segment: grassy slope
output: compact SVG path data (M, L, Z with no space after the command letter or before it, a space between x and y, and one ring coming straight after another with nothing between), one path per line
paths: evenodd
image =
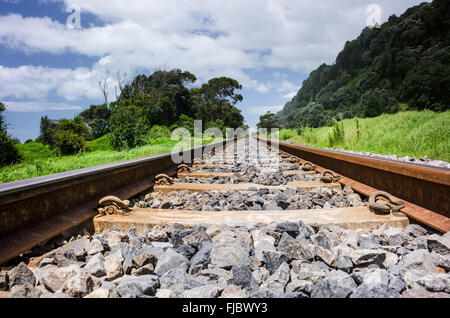
M104 136L88 143L92 151L78 155L67 156L59 157L45 145L34 142L17 146L24 156L25 160L19 164L12 166L7 166L0 169L0 183L10 182L29 178L57 173L77 169L142 157L173 151L174 146L179 142L168 138L161 138L150 140L150 144L129 150L115 151L110 148L107 137ZM204 143L208 143L214 140L204 140Z
M359 119L360 131L360 135L359 139L357 138L356 127L356 119L350 119L344 120L345 139L344 143L334 146L334 148L365 152L370 152L382 154L394 154L398 156L407 156L421 157L426 155L429 159L442 160L450 162L450 111L440 113L436 113L429 111L408 111L395 114L385 114L378 117L372 118ZM319 147L330 147L328 140L328 134L332 131L332 127L321 127L312 130L308 133L300 135L294 130L284 129L280 131L280 139L294 143L303 144Z

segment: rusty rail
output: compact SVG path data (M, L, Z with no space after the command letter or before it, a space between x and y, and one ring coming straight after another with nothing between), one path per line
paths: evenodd
M376 190L382 190L390 193L400 200L405 201L405 207L402 211L410 217L442 232L450 231L450 169L436 168L422 165L406 163L392 160L370 158L366 156L351 154L312 147L271 140L259 139L271 145L276 145L283 151L311 162L318 166L317 170L321 172L325 169L330 169L344 177L338 181L343 184L349 184L357 191L368 196Z
M154 186L154 176L163 173L169 175L176 175L176 165L171 158L171 152L148 157L71 171L4 184L0 184L0 264L9 260L56 236L82 224L88 224L97 213L95 209L100 199L107 195L114 195L123 199L130 198ZM227 141L221 141L216 143L189 149L184 151L191 152L191 159L198 155L200 148L203 152L205 147L223 146Z

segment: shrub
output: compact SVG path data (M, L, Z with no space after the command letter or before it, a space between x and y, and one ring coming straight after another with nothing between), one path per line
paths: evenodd
M20 162L23 158L16 147L17 141L11 138L7 135L6 126L3 117L1 113L6 110L5 104L0 103L0 168L6 165L13 164Z
M168 127L164 126L154 125L150 130L149 136L153 139L164 137L166 138L170 138L171 134L171 130Z
M0 167L2 167L6 165L15 164L19 162L23 159L22 155L19 152L14 142L11 138L9 138L6 132L7 131L4 131L0 130Z
M344 129L344 125L343 121L339 122L334 119L333 120L333 128L332 132L328 135L328 142L330 146L330 147L334 147L335 145L342 144L344 141L345 133Z
M283 141L290 139L296 136L297 134L296 130L292 129L281 129L279 133L279 139Z
M111 132L109 136L111 146L115 149L124 149L135 148L133 147L144 145L146 141L146 137L149 129L148 121L144 115L141 108L135 106L119 105L112 110L110 119L111 123Z
M55 146L61 155L70 155L82 152L87 150L86 140L84 137L69 130L58 130L55 135Z

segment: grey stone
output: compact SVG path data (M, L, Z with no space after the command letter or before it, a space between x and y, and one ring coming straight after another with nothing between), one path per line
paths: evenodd
M338 270L329 274L326 278L324 278L316 283L311 293L311 298L346 298L355 290L357 286L351 276L346 273L342 271Z
M111 281L116 279L122 276L123 274L122 262L118 259L114 257L111 257L107 256L104 263L104 268L106 273L107 279Z
M92 278L87 272L83 271L79 271L74 275L68 278L65 283L63 289L64 292L73 297L83 297L92 292L94 284Z
M200 243L204 241L211 241L210 237L204 232L206 231L196 231L182 238L182 241L184 245L192 244L196 244Z
M132 260L132 262L137 268L142 267L148 264L153 264L151 265L155 266L158 260L156 257L156 256L149 254L145 253L133 257Z
M362 282L362 284L367 284L365 285L371 286L380 285L387 286L389 282L389 274L386 270L378 269L370 269L366 271L365 271Z
M160 258L165 252L163 248L150 246L143 244L143 246L139 251L137 255L144 254L150 254L155 256L158 258Z
M90 243L87 248L87 254L89 255L93 255L104 251L104 247L100 240L98 239L93 239Z
M326 249L330 249L331 247L331 245L328 239L324 233L318 233L310 236L310 240L316 245L320 246Z
M361 249L377 249L381 246L379 244L373 236L369 236L361 235L358 238L358 247Z
M393 289L399 293L403 292L406 288L406 286L403 280L399 277L391 274L390 277L388 286Z
M175 268L170 270L160 277L160 288L165 289L169 289L173 291L177 295L182 293L186 289L191 289L196 287L203 286L209 284L209 282L197 279L190 275L186 273L186 271L182 268Z
M136 269L136 265L134 264L133 263L132 259L125 259L122 265L123 273L126 275L130 275L133 269Z
M171 269L175 268L183 264L185 264L189 265L189 260L184 256L178 253L174 250L172 249L168 249L158 260L156 264L155 271L156 274L160 276L162 275Z
M107 231L106 235L105 236L109 246L112 249L120 245L120 243L129 241L128 240L128 235L125 233L118 231L113 230L111 231Z
M337 246L333 251L334 255L334 260L332 264L335 268L339 269L348 273L351 272L352 269L354 265L351 259L351 255L353 251L351 248L347 247L346 248Z
M405 233L414 237L419 237L427 234L427 230L424 228L417 224L409 224L404 228Z
M252 275L258 285L261 285L270 275L270 273L266 268L262 267L258 269L257 269L252 272Z
M446 256L434 252L430 254L433 260L433 264L443 269L447 272L449 272L450 270L450 257Z
M139 250L142 248L143 240L139 238L134 236L130 236L129 239L129 245Z
M319 259L325 262L326 264L331 266L331 265L335 263L335 258L332 251L321 246L317 245L315 245L314 248L314 256Z
M270 273L271 274L273 274L278 268L282 263L291 261L291 257L289 257L286 253L282 252L274 251L267 251L263 252L264 256L264 260L265 266Z
M390 229L385 230L380 237L379 240L386 245L397 246L403 246L407 244L410 238L409 235L405 233L402 229L398 228L388 228Z
M229 269L234 266L247 265L251 263L249 256L250 248L248 245L237 239L233 239L223 242L219 243L213 247L210 254L211 258L211 264L225 269Z
M229 285L225 287L220 296L220 298L240 298L240 299L249 297L247 291L242 289L241 287L234 285Z
M196 248L195 248L191 245L181 245L175 250L179 253L183 255L189 259L196 253Z
M27 282L23 283L25 284L15 285L10 289L9 298L38 298L41 296L42 292L31 284Z
M91 243L87 237L82 237L82 238L72 241L63 246L62 247L63 251L65 251L72 250L76 256L77 260L83 260L88 251L90 247Z
M169 241L172 243L175 248L177 248L181 245L183 245L183 238L189 235L195 231L191 230L176 230L178 231L173 231L172 233Z
M236 285L243 288L252 289L257 289L258 287L256 282L252 274L253 274L249 266L242 266L237 265L239 266L233 266L232 271L232 278L231 280L232 284Z
M172 290L168 289L158 289L155 294L155 297L158 298L174 298L175 295Z
M297 240L306 239L308 239L311 235L315 234L313 230L312 232L303 222L300 222L299 227L299 233L296 237Z
M262 210L271 211L275 211L282 210L279 207L273 204L265 203L262 208Z
M212 250L215 245L215 243L209 242L203 242L200 247L198 251L190 260L191 267L197 266L198 265L202 265L203 268L207 266L207 264L209 264L211 260L210 255Z
M154 272L154 265L150 263L149 263L137 269L133 268L131 272L131 274L135 276L139 276L153 274Z
M289 222L283 222L285 223L280 223L276 225L275 230L277 232L283 233L285 232L291 236L294 237L298 236L300 233L299 229L299 225L297 223Z
M197 287L184 291L181 295L182 298L214 298L218 297L223 290L225 288L215 285L207 285L203 286Z
M403 298L450 298L450 294L441 292L430 292L423 288L415 288L411 289L408 289L404 292L402 294Z
M354 292L350 295L350 298L401 298L401 294L396 291L395 289L391 288L390 288L386 285L369 285L363 284L359 286L358 286Z
M9 288L9 283L8 276L5 274L0 274L0 291L7 291Z
M121 278L117 286L117 292L121 297L126 298L138 298L148 296L154 296L157 289L160 285L158 277L155 275L146 275L137 277L125 276Z
M292 267L291 272L291 276L292 280L306 280L315 283L327 276L327 271L309 263L298 261L293 261L291 265Z
M41 294L40 298L54 298L58 299L65 298L73 298L65 293L59 292L55 292L57 293L45 293Z
M40 269L39 280L41 285L45 286L45 288L51 292L56 292L63 288L64 285L68 278L76 274L80 269L75 265L67 267L62 267L58 268L53 266L47 266Z
M415 238L406 245L406 248L410 250L414 250L423 249L428 250L427 240L425 236L422 236Z
M296 280L292 280L286 287L286 292L297 292L299 291L305 293L309 295L311 292L314 286L312 282L305 280L300 280L294 279Z
M439 254L447 256L450 255L450 237L446 237L435 234L432 235L428 236L427 237L427 245L430 252L435 252Z
M308 260L312 260L314 256L313 251L310 250L307 245L306 242L295 239L285 232L284 232L277 246L277 250L284 253L293 259L301 260L303 259Z
M104 264L105 260L103 255L100 253L93 255L86 264L84 268L88 273L96 277L101 277L106 275L106 272Z
M386 258L386 252L381 250L376 250L363 249L359 250L355 250L352 254L351 257L354 264L359 266L364 265L376 264L379 265L383 263Z
M439 274L433 273L435 274L430 274L423 277L417 282L428 290L434 292L445 292L450 293L450 275L448 274Z
M284 293L286 286L290 279L290 269L288 264L284 262L279 267L260 287L261 290L265 290L269 291L273 295L280 295Z
M111 252L111 254L115 254L119 249L124 260L125 259L132 259L133 257L138 255L141 254L139 250L136 248L132 246L127 243L121 242L123 243L119 243Z
M203 269L198 272L196 278L202 278L200 279L206 278L209 280L219 281L219 280L227 282L228 280L232 281L233 275L231 271L226 270L213 266L209 266L209 268L207 269Z
M58 267L66 267L70 265L78 265L80 268L83 264L83 262L78 262L77 258L72 249L64 251L60 250L54 255L54 257L57 263Z
M399 264L401 267L403 273L409 270L419 270L425 272L434 272L436 265L432 256L428 251L423 249L419 249L405 255L403 257Z
M36 282L36 279L32 271L28 268L24 262L21 262L21 263L9 271L7 275L8 275L9 286L10 290L13 286L18 285L24 285L22 284L28 283L34 286Z
M43 258L39 263L39 266L42 267L43 267L47 265L55 265L57 264L57 260L56 262L55 258L51 257L47 257Z
M166 242L168 241L168 237L167 233L162 226L154 226L146 235L147 239L148 239L151 241L162 242Z
M275 238L271 236L266 234L264 231L260 230L256 230L252 232L252 234L255 256L258 260L263 261L264 259L264 252L267 251L275 251L276 249L274 245L275 241Z

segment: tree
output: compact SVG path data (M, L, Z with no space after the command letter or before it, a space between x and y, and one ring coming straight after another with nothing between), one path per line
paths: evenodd
M120 101L111 111L110 123L111 127L111 132L109 136L111 146L115 149L128 149L145 144L147 133L150 128L148 121L141 107L129 105Z
M23 156L19 152L13 139L8 136L7 134L5 121L1 113L6 110L6 108L3 103L0 103L0 167L4 167L3 166L17 163L23 160Z
M87 109L79 114L83 119L84 122L90 127L93 137L96 139L104 135L109 132L110 123L109 123L110 111L105 103L101 105L91 105L89 109Z
M44 144L53 145L54 143L54 137L53 132L57 125L58 121L49 119L47 116L43 116L42 118L41 116L40 127L40 135L36 140L36 141Z
M264 128L268 129L279 128L280 126L279 121L275 114L274 114L269 111L264 115L260 116L260 120L257 126L259 129Z
M88 149L86 142L92 139L92 134L88 127L85 124L81 116L77 116L73 119L50 120L47 116L41 117L41 134L37 139L37 141L49 145L52 149L56 149L59 154L66 155L72 155L83 151L87 151Z
M209 80L207 84L203 84L201 88L204 98L205 102L211 102L216 103L219 107L219 119L222 115L222 112L224 105L229 104L233 106L238 102L242 101L243 99L242 95L235 93L235 90L239 90L242 89L242 85L240 85L238 81L228 77L220 77L218 78L214 78Z

